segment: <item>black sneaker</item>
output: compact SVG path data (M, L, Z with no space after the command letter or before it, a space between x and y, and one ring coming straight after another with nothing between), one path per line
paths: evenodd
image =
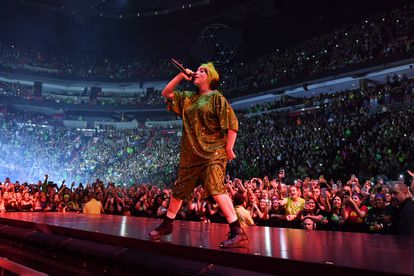
M244 240L248 240L248 238L244 230L242 229L241 228L242 233L244 236ZM227 237L230 237L232 233L231 232L230 230L227 234Z
M158 239L163 236L170 234L173 232L173 223L170 223L163 221L163 223L148 234L151 239Z
M220 247L223 248L234 248L242 246L245 241L248 241L247 235L245 233L242 229L237 234L231 233L230 234L227 240L224 241L220 243Z

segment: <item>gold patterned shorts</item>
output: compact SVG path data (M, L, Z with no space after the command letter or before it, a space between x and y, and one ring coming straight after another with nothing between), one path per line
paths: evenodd
M200 185L204 188L204 198L213 202L212 197L213 195L226 194L227 192L226 188L224 184L224 178L226 167L227 161L220 161L219 162L203 164L199 166L189 167L179 167L178 178L173 187L173 196L178 199L185 200L192 200L194 188Z

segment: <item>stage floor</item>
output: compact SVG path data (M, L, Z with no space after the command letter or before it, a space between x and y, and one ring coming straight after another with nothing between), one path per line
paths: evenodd
M219 243L226 238L228 231L228 226L224 224L206 223L187 221L176 221L174 225L174 233L157 241L149 240L148 233L162 221L158 219L105 215L99 215L95 216L71 213L22 213L0 213L0 224L29 228L42 232L62 235L136 249L164 255L209 262L216 264L266 273L288 273L303 272L305 268L310 272L321 271L327 274L338 273L342 275L359 272L371 274L401 274L414 275L414 238L408 237L355 233L320 231L309 231L294 229L262 227L250 227L247 232L250 241L243 247L231 249L219 249Z

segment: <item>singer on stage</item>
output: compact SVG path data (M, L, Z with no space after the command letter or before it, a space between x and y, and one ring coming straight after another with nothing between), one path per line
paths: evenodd
M189 69L185 69L172 79L161 93L168 101L168 108L182 117L183 125L183 134L181 140L180 160L178 178L173 187L173 192L166 217L160 226L149 233L151 239L156 239L173 232L173 222L181 206L183 200L191 200L195 186L202 185L207 200L213 200L218 203L230 226L230 233L228 239L220 243L220 247L239 247L247 238L240 226L231 199L227 193L224 181L226 166L227 162L235 158L233 147L236 139L238 128L238 121L233 110L222 94L216 90L219 82L219 75L212 63L207 63L200 66L197 71L193 72ZM185 91L179 92L174 90L182 80L192 81L197 88L196 92Z

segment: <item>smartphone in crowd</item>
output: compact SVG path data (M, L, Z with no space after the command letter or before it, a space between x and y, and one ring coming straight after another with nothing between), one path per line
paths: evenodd
M325 188L321 188L321 194L324 199L326 197L326 193L327 189Z

